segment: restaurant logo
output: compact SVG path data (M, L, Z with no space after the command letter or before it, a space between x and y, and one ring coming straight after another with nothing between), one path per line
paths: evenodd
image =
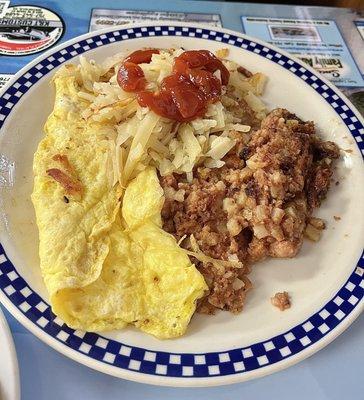
M336 57L328 56L325 54L293 54L295 55L304 62L309 65L322 74L331 78L339 78L342 76L346 69L345 65L341 57Z
M60 40L64 31L64 25L62 19L54 12L44 8L33 6L14 6L7 9L5 15L0 20L0 55L17 56L32 54L42 51L50 47Z

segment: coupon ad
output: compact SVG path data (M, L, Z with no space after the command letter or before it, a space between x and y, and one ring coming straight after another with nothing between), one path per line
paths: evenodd
M0 55L19 56L37 53L50 47L56 43L61 38L64 28L63 23L59 16L53 12L45 8L34 6L15 6L13 7L8 7L0 21Z
M248 17L242 17L243 30L249 35L257 37L277 46L295 55L309 65L314 68L338 86L351 87L360 87L364 85L364 81L358 68L335 22L330 20L313 20L278 18Z
M122 25L128 23L163 21L193 22L206 24L211 26L220 27L222 26L221 19L219 14L192 13L184 12L174 12L152 11L147 11L104 9L93 9L92 11L89 30L92 31L116 25Z
M240 32L244 32L272 43L296 55L343 89L357 93L359 89L364 87L364 38L364 18L352 10L344 8L272 5L240 2L168 0L141 0L133 2L126 0L89 0L85 1L65 0L0 0L0 86L22 67L44 52L63 42L90 31L106 28L112 29L127 23L152 22L189 22L195 24L201 23L213 27L222 27Z
M12 75L10 74L0 74L0 91L2 87L10 80Z
M363 20L359 20L355 21L355 24L363 40L364 40L364 18Z
M3 17L5 14L8 7L10 3L10 1L6 0L7 1L0 0L0 17Z

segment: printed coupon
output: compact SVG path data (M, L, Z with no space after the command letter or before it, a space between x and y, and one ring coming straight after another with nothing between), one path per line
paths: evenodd
M190 22L201 23L216 27L222 27L220 14L191 13L181 12L144 11L125 10L105 9L93 9L92 11L89 30L94 31L100 29L117 25L121 25L129 23L161 21L184 22Z
M363 40L364 40L364 18L363 20L359 20L355 21L355 24Z
M46 49L55 44L62 36L64 29L63 23L60 17L52 11L44 8L33 6L15 6L13 7L8 7L0 21L0 55L17 56L33 54Z
M260 38L285 50L296 56L318 71L338 86L353 87L359 87L364 86L364 81L358 68L335 22L330 20L313 20L295 19L252 17L242 17L242 22L245 32L249 35Z
M13 76L10 74L0 74L0 91L11 78Z
M10 0L9 1L7 0L0 0L0 17L3 17L5 14L7 9L8 9L10 2Z

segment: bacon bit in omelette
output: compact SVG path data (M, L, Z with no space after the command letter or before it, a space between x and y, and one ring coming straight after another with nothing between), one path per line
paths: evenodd
M57 154L52 157L52 159L60 164L65 172L57 168L52 168L47 170L46 173L63 186L66 192L71 195L79 197L82 193L82 187L81 183L77 179L75 171L73 167L69 161L67 156L62 154ZM63 199L67 204L70 200L64 195Z
M82 193L82 188L81 183L77 181L70 177L58 168L51 168L46 171L49 176L50 176L56 181L61 184L67 193L74 196L79 195Z
M291 307L291 304L289 296L287 292L285 291L283 292L279 292L274 295L271 299L271 301L272 305L278 308L282 311L283 311Z
M250 71L245 68L241 66L240 65L237 69L238 72L242 74L246 77L249 78L253 76L253 75Z
M59 162L63 167L65 171L67 171L70 175L74 175L75 174L75 170L74 169L70 163L67 156L65 155L60 154L56 154L51 158L55 161Z

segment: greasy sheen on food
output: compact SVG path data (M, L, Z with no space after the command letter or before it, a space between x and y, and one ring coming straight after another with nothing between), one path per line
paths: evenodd
M166 196L162 213L164 228L179 240L184 237L194 235L198 246L207 256L226 261L236 260L246 267L216 269L211 263L198 260L196 264L209 286L209 291L199 305L199 311L210 314L221 308L236 313L242 310L246 294L251 285L246 275L250 270L249 266L267 257L282 258L291 258L297 255L302 245L304 236L316 241L324 226L323 221L312 217L313 210L320 206L329 189L335 159L339 158L339 149L335 143L322 140L316 133L313 122L306 122L284 109L275 109L264 118L259 129L254 130L247 141L238 140L235 146L223 159L225 165L218 169L199 167L194 170L194 180L188 183L183 176L175 174L165 177L161 180ZM192 248L190 240L186 240L181 243L188 249Z
M72 328L93 331L119 329L130 324L159 338L171 338L183 335L195 310L196 300L203 295L206 285L202 276L191 263L185 251L180 248L173 236L163 231L161 227L161 211L164 201L164 194L158 180L155 168L150 167L139 173L128 185L123 195L121 186L110 184L109 174L110 150L107 125L94 121L85 122L81 115L87 103L80 100L77 95L80 88L71 65L66 73L56 74L54 81L56 92L55 107L45 126L45 137L40 143L34 157L34 187L32 199L35 208L40 240L39 250L41 271L50 296L52 310Z

